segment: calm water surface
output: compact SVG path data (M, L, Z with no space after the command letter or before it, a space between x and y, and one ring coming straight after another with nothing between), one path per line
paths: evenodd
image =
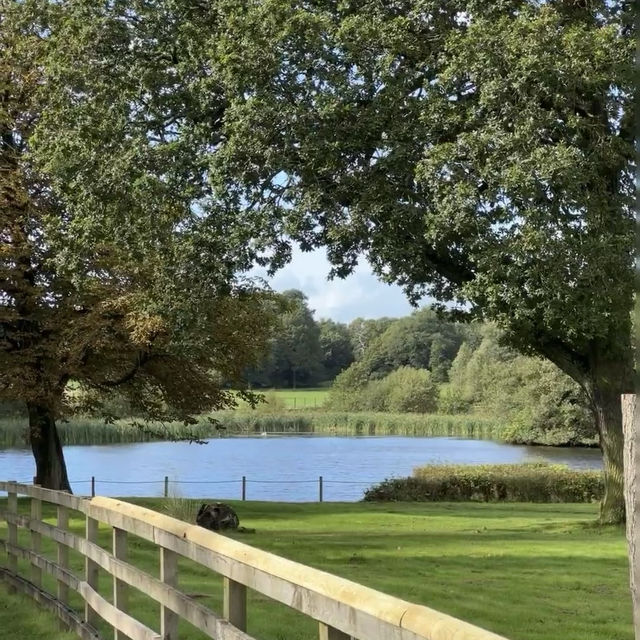
M500 442L443 437L404 437L268 436L270 437L212 439L205 445L165 442L65 447L67 466L74 493L89 494L91 476L96 477L96 492L102 495L119 496L157 496L162 494L165 475L170 477L170 492L186 497L239 499L241 495L241 477L247 476L247 500L313 501L318 499L318 476L324 476L324 499L328 501L355 501L361 499L365 488L386 478L410 475L414 467L425 464L458 463L462 464L511 463L541 461L564 464L576 469L601 469L603 463L598 449L535 447L504 444ZM30 450L0 450L0 478L30 482L35 471Z

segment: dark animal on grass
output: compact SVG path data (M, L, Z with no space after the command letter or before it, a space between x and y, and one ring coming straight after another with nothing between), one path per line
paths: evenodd
M196 524L208 529L215 531L230 529L237 530L239 525L239 519L235 511L228 505L218 502L214 505L210 504L202 504L198 512L196 519Z
M255 533L255 529L239 526L239 519L233 508L223 503L218 502L214 504L202 504L196 517L196 524L213 531L228 530L233 530L242 533Z

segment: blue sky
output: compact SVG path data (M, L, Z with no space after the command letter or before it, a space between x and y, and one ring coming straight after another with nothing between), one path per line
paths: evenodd
M272 288L277 291L296 289L303 291L309 299L309 307L314 310L316 319L328 318L347 323L357 317L376 318L385 316L398 317L410 314L413 309L407 300L400 287L380 282L372 272L366 260L362 260L352 275L345 279L328 280L330 266L323 248L305 254L295 247L292 261L272 278L266 278ZM264 278L264 270L255 272Z

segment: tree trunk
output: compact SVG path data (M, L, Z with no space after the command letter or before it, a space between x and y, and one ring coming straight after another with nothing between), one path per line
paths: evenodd
M42 405L28 403L29 429L29 438L36 464L36 470L35 483L47 488L71 492L62 448L55 423L54 415L50 408Z
M603 455L605 492L600 508L600 523L605 524L617 524L625 522L624 479L624 443L622 423L621 395L632 389L632 379L624 373L629 371L621 361L613 363L599 364L594 370L591 399L600 438L600 444Z
M640 532L640 397L633 394L629 394L622 397L623 427L625 443L625 453L624 466L627 525L626 529L629 553L630 581L635 636L636 640L640 640L640 546L639 542Z

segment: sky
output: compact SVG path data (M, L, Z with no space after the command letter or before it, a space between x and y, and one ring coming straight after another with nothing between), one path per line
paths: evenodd
M266 278L264 270L256 270L256 274L266 279L273 290L280 292L289 289L299 289L307 295L309 307L313 310L316 320L327 319L347 323L356 318L400 317L410 314L413 310L399 286L381 283L372 272L366 260L362 260L352 275L344 279L329 280L328 275L331 267L326 257L326 250L322 248L305 254L296 247L293 251L292 261L271 278Z

